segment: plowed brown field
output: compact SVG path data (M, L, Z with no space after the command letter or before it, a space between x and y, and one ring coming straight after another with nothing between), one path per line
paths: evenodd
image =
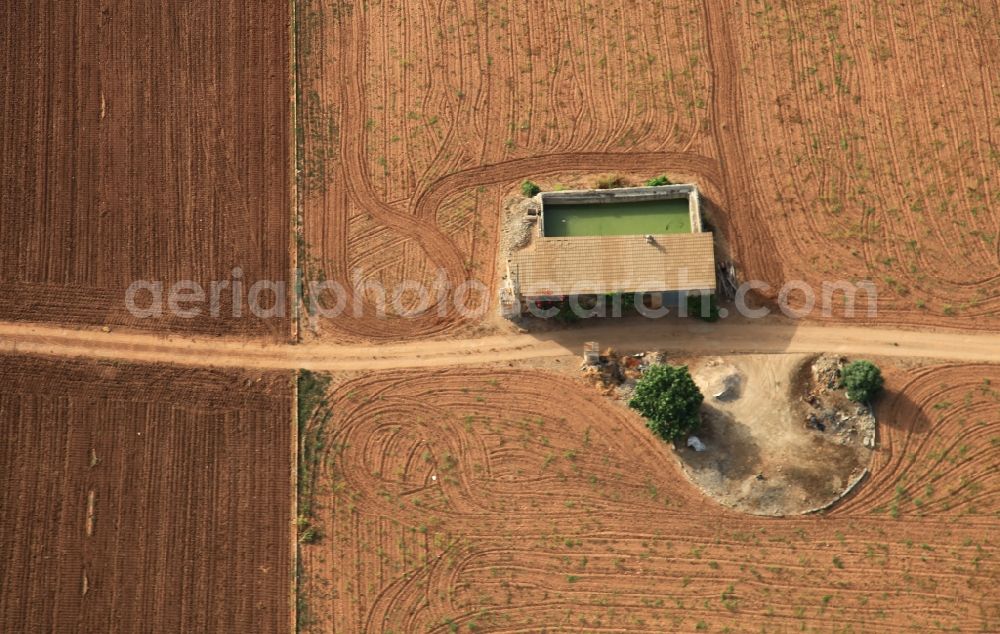
M299 621L306 631L366 632L797 631L801 628L842 631L995 631L1000 625L1000 608L993 593L1000 576L996 541L999 509L997 465L1000 430L997 366L939 366L892 375L880 411L882 444L869 482L827 516L769 519L739 515L701 496L680 472L667 446L651 437L636 417L571 379L542 372L482 370L382 373L344 382L331 391L327 416L316 416L312 429L324 429L316 494L311 500L323 538L302 548L301 592L307 606Z
M743 191L730 191L731 239L747 276L766 279L777 286L783 280L802 279L817 288L822 280L868 278L878 286L880 325L928 324L996 330L1000 327L1000 44L1000 3L929 0L894 4L879 1L766 3L744 0L732 3L705 2L716 81L716 119L725 111L733 118L730 130L717 130L721 140L732 137L732 153L724 142L721 155L730 169L747 173ZM750 223L767 227L773 250L765 249L741 228Z
M765 280L776 290L788 280L804 280L820 294L822 281L873 279L879 291L879 323L886 325L940 325L996 329L1000 299L1000 193L995 182L1000 166L999 4L932 1L893 6L873 0L846 3L648 2L575 3L566 1L440 4L392 0L365 4L318 0L298 0L300 135L306 277L339 281L349 289L355 279L381 282L391 296L405 279L430 284L439 274L454 286L471 277L495 291L498 220L504 197L525 177L550 185L584 173L678 174L695 179L706 190L710 219L723 235L744 278ZM322 322L317 331L345 340L413 338L451 331L464 322L449 305L420 319L376 319L369 301L361 312Z
M2 125L0 134L0 320L118 325L181 332L289 337L289 319L231 318L230 293L223 293L221 317L136 319L125 310L125 290L135 280L161 281L168 287L179 280L193 280L207 289L212 280L230 280L233 267L243 268L245 290L257 280L286 281L290 267L291 181L289 9L287 3L228 0L192 2L12 0L0 8L0 84Z
M700 7L668 8L657 2L612 1L597 8L564 2L438 5L433 3L393 1L371 4L301 0L298 4L300 121L306 277L336 281L351 289L354 278L382 283L391 296L406 279L430 285L439 275L454 288L467 279L481 280L493 295L498 224L503 198L522 179L611 171L696 174L710 187L720 180L707 129L709 72ZM442 310L436 302L425 318L375 320L370 302L360 317L349 314L320 323L320 332L348 340L409 338L447 332L462 323L450 300Z
M287 632L291 625L291 561L292 468L290 415L292 393L288 374L234 373L115 363L59 361L0 356L0 477L4 483L0 490L0 632L201 632Z

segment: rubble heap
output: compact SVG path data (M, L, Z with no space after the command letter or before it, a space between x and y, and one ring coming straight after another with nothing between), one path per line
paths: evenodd
M811 366L812 381L810 389L803 399L809 407L804 423L808 428L821 433L834 435L840 444L847 444L858 437L864 447L873 448L875 444L875 419L874 414L868 405L855 403L847 399L845 390L841 386L841 371L848 359L841 357L820 356Z
M608 396L612 396L627 401L630 397L637 381L645 370L650 365L666 363L666 354L659 351L642 352L629 355L620 355L612 348L608 348L600 355L598 363L593 365L585 363L581 365L581 370L585 377L603 393Z

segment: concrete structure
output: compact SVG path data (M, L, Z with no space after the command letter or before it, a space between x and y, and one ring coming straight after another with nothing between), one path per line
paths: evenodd
M692 184L683 184L653 187L638 187L601 190L573 190L554 192L543 192L537 195L540 205L539 236L545 237L544 230L545 206L602 204L613 203L645 202L683 198L687 200L689 210L692 233L702 233L702 222L700 210L700 197L696 186Z
M519 302L558 299L574 295L598 295L612 293L642 293L675 295L680 292L713 293L716 288L716 270L712 233L703 232L698 191L694 185L672 185L661 187L648 187L585 191L547 192L539 195L542 217L547 206L563 204L595 204L687 198L691 222L691 233L565 237L545 237L544 222L539 222L537 234L528 247L513 254L507 263L507 283L500 295L505 298L504 313L515 311Z

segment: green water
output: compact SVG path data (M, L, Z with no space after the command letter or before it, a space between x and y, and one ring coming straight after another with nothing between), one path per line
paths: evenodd
M676 233L691 233L688 199L683 198L651 201L569 205L546 205L544 212L544 236L551 237L607 236Z

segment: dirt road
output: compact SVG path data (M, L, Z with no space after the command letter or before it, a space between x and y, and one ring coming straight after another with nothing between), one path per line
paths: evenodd
M803 325L770 321L705 323L677 320L625 320L612 323L595 323L553 333L496 335L474 339L427 341L393 345L267 344L224 338L161 337L142 333L77 330L17 323L0 323L0 351L71 357L81 357L205 366L283 369L300 368L341 371L428 367L503 362L579 355L584 342L594 340L624 352L655 349L697 354L746 353L799 353L822 352L865 355L944 359L969 362L1000 361L1000 335L905 331L855 327Z

